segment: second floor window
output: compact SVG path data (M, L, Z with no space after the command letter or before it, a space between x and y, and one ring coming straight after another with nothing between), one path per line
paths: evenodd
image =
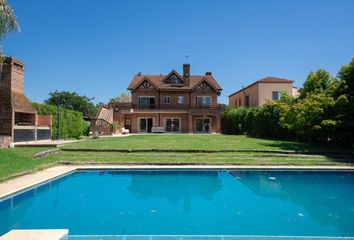
M178 104L184 104L184 96L178 96Z
M169 104L170 102L170 96L164 96L164 102L165 104Z
M139 108L144 108L142 109L149 108L155 108L155 97L152 97L148 96L146 97L139 97Z
M244 103L246 107L249 107L250 105L250 97L248 94L246 97L245 95Z
M198 96L197 99L197 107L210 107L211 105L211 96Z
M280 99L280 95L279 91L273 91L272 94L272 100L279 100Z

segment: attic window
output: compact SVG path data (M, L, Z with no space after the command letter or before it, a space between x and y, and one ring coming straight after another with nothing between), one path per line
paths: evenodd
M174 84L172 85L177 84L183 84L183 83L179 77L178 77L174 74L173 74L164 82L167 84Z
M204 81L204 82L201 83L197 88L197 89L202 90L209 90L210 88L209 84Z

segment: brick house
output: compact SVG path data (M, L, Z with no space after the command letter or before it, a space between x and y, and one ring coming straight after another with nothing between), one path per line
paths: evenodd
M156 132L179 133L220 133L220 115L222 108L217 99L222 90L218 83L214 78L211 72L208 72L203 75L190 75L190 64L183 64L183 76L174 70L166 75L144 75L140 73L134 76L128 87L131 93L131 103L111 103L107 109L111 109L113 116L113 121L118 123L119 126L123 126L132 133L147 133Z
M10 57L5 57L2 66L0 73L1 73L0 89L0 146L8 146L11 142L27 141L46 140L51 138L51 124L52 120L50 115L38 115L35 109L33 108L31 103L24 94L24 64L20 61Z
M281 95L283 92L291 96L298 96L298 91L293 85L293 80L284 79L273 77L266 77L255 82L239 90L228 96L229 98L229 105L236 107L255 107L260 106L264 104L269 100L276 100L280 99Z

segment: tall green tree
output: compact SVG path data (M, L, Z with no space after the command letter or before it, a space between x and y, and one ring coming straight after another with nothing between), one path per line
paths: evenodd
M19 25L17 21L16 17L11 7L7 2L6 0L0 0L0 62L2 62L3 57L2 42L4 37L7 33L19 30Z
M337 122L334 117L330 114L335 104L333 97L329 96L324 93L320 93L316 94L309 94L306 98L298 99L293 105L289 105L286 107L284 107L280 113L279 123L281 127L286 128L295 134L300 140L304 140L312 142L316 141L325 142L334 137Z
M92 101L95 98L90 98L86 96L82 96L77 94L76 92L63 91L56 94L58 95L57 97L53 91L49 93L50 97L44 102L50 105L57 105L59 102L61 106L62 107L66 109L82 112L83 116L90 117L94 117L96 113L96 107Z
M336 114L339 124L339 129L340 135L337 137L344 142L348 144L354 145L354 57L350 63L342 66L338 74L339 81L333 95L336 100Z
M331 76L328 72L322 69L320 69L315 72L311 71L308 76L301 89L299 90L300 94L300 98L304 98L312 94L325 93L330 93L330 92L333 88L334 84L336 83L336 79Z

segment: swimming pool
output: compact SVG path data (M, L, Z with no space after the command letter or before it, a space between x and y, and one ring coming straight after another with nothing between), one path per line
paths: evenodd
M12 229L63 228L69 229L71 235L108 235L112 234L121 235L256 235L279 236L354 236L354 171L307 171L271 170L86 170L78 171L4 200L0 201L0 235Z

